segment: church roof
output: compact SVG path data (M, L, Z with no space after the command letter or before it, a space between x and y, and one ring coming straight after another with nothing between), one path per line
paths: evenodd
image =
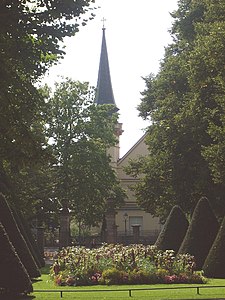
M148 151L147 149L148 149L147 145L145 144L145 140L148 133L147 130L136 143L132 146L128 152L124 154L124 156L119 159L118 164L119 165L121 165L126 159L131 158L133 152L134 154L135 150L138 154L139 157L139 153L141 156L145 155L143 156L147 155ZM137 158L135 154L135 159ZM141 151L140 148L140 147L142 147ZM138 152L137 150L138 148Z
M96 94L95 103L100 104L112 104L116 106L116 104L114 98L112 86L111 81L110 71L108 57L106 42L105 33L105 28L103 27L102 43L101 50L100 60L97 85L97 90Z

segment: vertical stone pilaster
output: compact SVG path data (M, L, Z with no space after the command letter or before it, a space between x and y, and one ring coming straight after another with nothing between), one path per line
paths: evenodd
M42 226L38 226L37 229L37 244L40 252L43 257L44 255L44 227Z
M63 208L60 212L60 220L59 237L59 244L60 248L69 246L70 242L70 216L68 208Z
M106 242L109 244L115 244L117 241L117 227L115 221L115 219L116 213L114 208L113 205L114 202L113 199L108 199L107 204L108 208L105 215L106 221Z

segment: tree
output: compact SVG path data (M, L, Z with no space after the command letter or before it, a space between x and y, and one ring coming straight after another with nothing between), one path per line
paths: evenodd
M14 295L23 294L29 293L33 291L32 284L28 274L17 254L14 247L10 241L6 232L1 222L0 223L0 266L1 270L0 275L0 288L4 293L4 298L8 294Z
M197 25L198 42L192 55L192 68L194 65L194 73L192 78L192 83L196 90L198 90L204 103L205 108L204 115L209 119L209 124L207 129L208 133L212 139L212 142L208 145L204 145L202 155L208 161L213 177L214 181L219 184L225 186L225 169L224 165L225 157L225 144L224 140L225 126L225 117L224 119L225 105L224 101L225 87L224 78L225 72L223 67L225 42L224 40L225 28L225 19L224 15L225 7L224 3L220 1L213 1L205 0L204 2L207 9L206 9L204 14L205 22ZM221 210L224 205L224 201L220 208ZM201 57L201 63L199 60Z
M88 19L94 18L92 7L93 0L84 0L80 1L76 0L58 1L59 0L15 1L5 0L0 2L0 101L1 105L0 118L0 124L1 132L0 141L1 145L0 154L0 188L3 193L17 198L14 190L15 184L11 184L11 174L19 174L20 170L26 165L33 166L38 162L46 162L49 158L49 153L47 149L43 126L44 124L42 111L45 109L45 103L43 98L37 87L37 82L46 71L61 58L63 58L64 53L62 45L63 38L74 35L78 30L80 25L85 25ZM84 18L80 17L85 14ZM90 12L89 16L86 14Z
M214 213L211 208L207 198L202 197L198 202L193 213L189 226L183 241L177 254L182 254L189 253L195 257L196 266L197 270L201 270L214 240L218 232L219 225Z
M224 217L218 233L212 246L204 263L203 268L203 269L205 276L215 278L225 278L225 263L224 259L225 243L225 217Z
M224 78L222 69L224 57L222 33L224 24L223 13L225 8L222 2L204 0L199 1L179 0L178 9L172 14L174 21L171 32L174 42L166 48L164 59L161 64L159 73L155 76L151 75L145 79L146 83L146 88L142 95L142 99L139 109L141 117L151 120L146 141L149 151L148 157L132 162L127 171L134 176L142 175L142 179L135 188L139 204L147 211L165 220L173 205L180 205L186 213L191 213L199 198L206 195L210 200L218 215L224 216L224 197L225 185L223 181L223 147L224 143L223 134L223 116ZM216 17L216 10L220 11L218 21ZM219 41L216 41L218 35Z
M70 208L75 216L79 224L83 223L90 226L95 225L101 220L105 209L105 200L110 197L115 198L115 206L122 203L124 194L119 186L114 172L110 165L110 158L107 154L107 149L115 143L114 131L116 119L116 115L111 113L113 107L109 105L98 105L94 104L94 90L90 89L87 83L74 82L69 78L57 84L53 96L49 98L48 103L50 108L47 134L52 144L54 154L56 158L56 162L53 167L53 171L55 178L55 196L61 204L62 207Z
M156 241L155 246L160 249L164 251L167 250L174 250L176 254L177 253L185 236L189 224L187 219L185 215L180 207L176 205L172 209Z

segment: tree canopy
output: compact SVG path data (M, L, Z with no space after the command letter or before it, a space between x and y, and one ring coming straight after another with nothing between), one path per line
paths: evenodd
M70 208L75 216L78 222L82 222L86 225L94 225L101 220L105 211L105 200L112 196L115 199L115 207L123 202L124 194L120 187L115 174L110 164L110 158L107 154L107 149L115 144L116 140L114 134L115 126L117 119L117 114L111 114L112 105L98 105L94 104L95 91L86 83L76 82L70 79L66 79L57 84L54 93L48 98L49 112L49 117L47 125L46 123L48 137L53 149L53 153L56 159L55 163L52 167L53 176L54 196L58 201L62 207Z
M160 69L157 75L152 74L145 79L146 89L142 93L142 100L139 106L140 115L144 118L150 120L151 124L148 129L148 136L146 140L149 150L148 158L142 158L131 163L127 171L135 176L143 174L143 179L135 188L139 203L146 210L154 215L165 219L173 205L180 205L186 213L192 211L196 203L201 196L207 196L219 215L224 215L225 168L224 159L224 114L225 106L224 97L225 93L224 84L224 64L225 42L224 38L225 22L225 4L221 1L208 0L198 1L180 0L176 11L172 13L174 21L170 32L174 42L166 48L164 58L161 63Z
M1 105L0 118L0 124L1 132L0 141L1 145L0 154L0 190L5 193L12 193L14 189L11 179L12 174L17 173L25 165L47 160L49 156L43 131L43 117L42 113L44 109L45 103L35 84L40 77L48 70L51 65L56 63L64 54L62 43L64 37L74 35L78 30L80 25L85 25L88 20L94 17L93 9L92 5L95 0L84 0L80 1L76 0L58 1L59 0L15 1L4 0L0 2L0 101Z

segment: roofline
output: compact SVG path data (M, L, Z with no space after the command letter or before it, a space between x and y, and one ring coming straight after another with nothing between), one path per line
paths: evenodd
M118 166L123 160L124 162L124 160L137 146L144 140L147 135L148 131L146 131L142 136L130 149L131 150L127 150L129 151L125 153L118 161Z

